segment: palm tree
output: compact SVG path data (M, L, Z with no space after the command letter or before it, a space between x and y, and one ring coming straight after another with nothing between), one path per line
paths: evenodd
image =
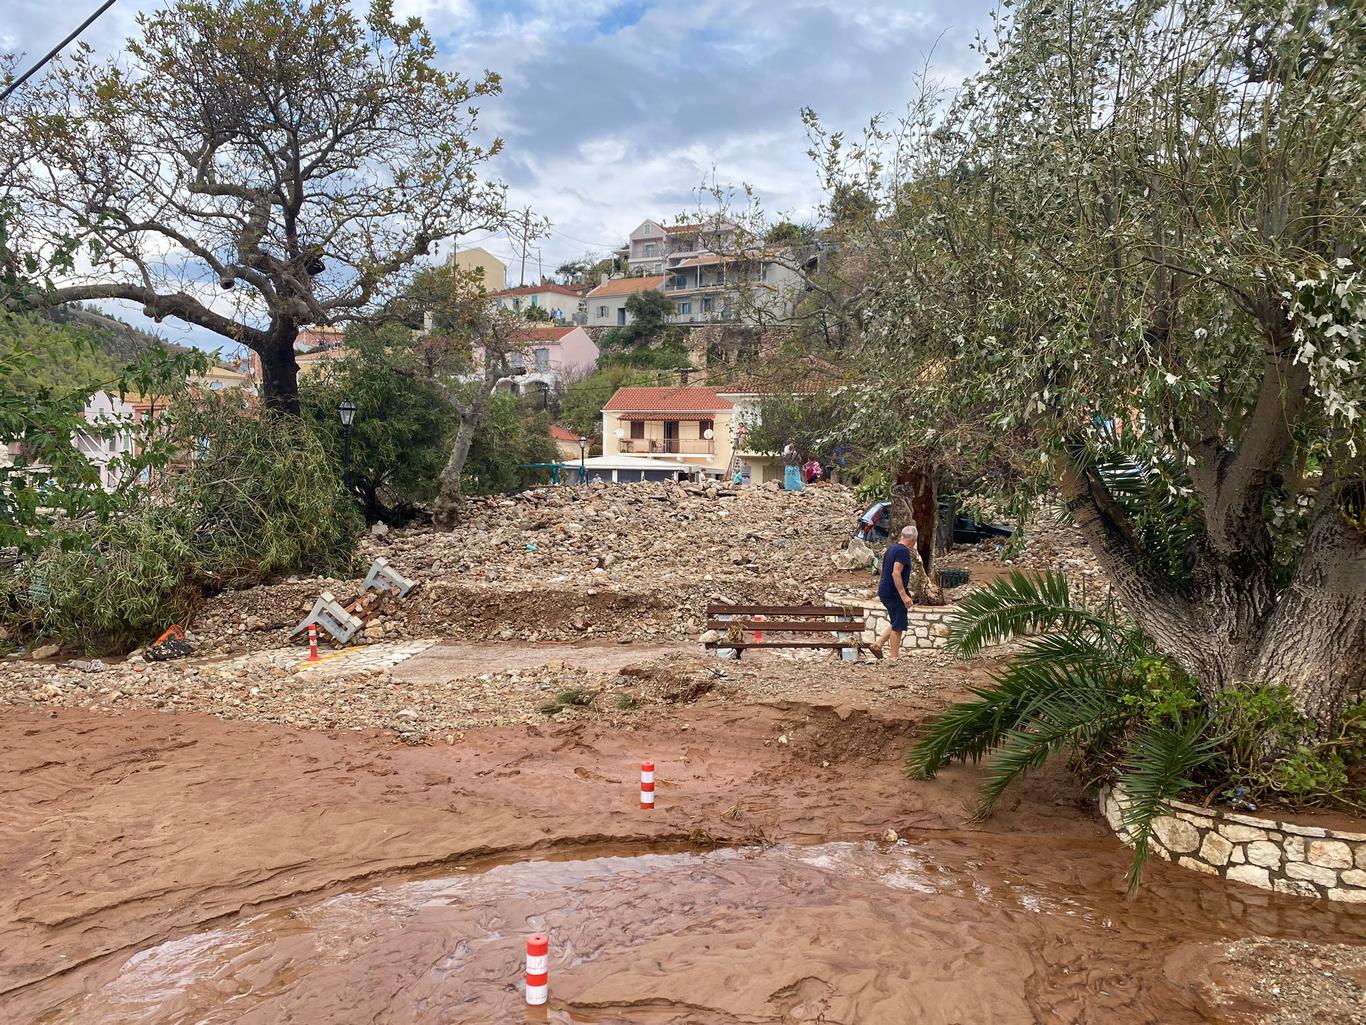
M1158 653L1151 640L1108 601L1095 609L1072 592L1064 575L1051 572L1033 576L1017 572L963 599L949 644L958 655L972 658L989 645L1026 635L1024 645L989 685L974 689L975 698L955 704L931 720L907 757L906 770L913 779L929 779L948 761L988 758L975 819L990 817L1002 793L1017 779L1063 750L1091 782L1111 778L1125 794L1123 823L1135 851L1128 878L1131 891L1139 885L1155 818L1170 812L1170 799L1199 785L1191 775L1217 757L1220 747L1192 682Z

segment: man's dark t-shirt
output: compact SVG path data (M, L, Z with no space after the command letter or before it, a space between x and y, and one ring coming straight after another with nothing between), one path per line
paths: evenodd
M900 601L900 594L894 581L895 565L898 561L902 564L901 573L901 581L903 588L909 589L909 583L911 560L911 553L907 545L897 542L889 547L883 556L881 577L878 594L880 598Z

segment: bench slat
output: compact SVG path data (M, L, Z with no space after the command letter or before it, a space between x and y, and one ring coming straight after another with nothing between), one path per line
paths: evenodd
M739 615L744 616L761 615L792 616L796 617L811 616L819 617L837 615L862 616L861 611L844 607L802 606L741 606L708 605L705 612L709 617L719 615Z
M835 640L814 642L810 641L736 642L729 642L722 640L714 642L706 642L705 647L709 649L743 649L766 648L822 648L839 649L846 648L867 647L866 643L859 641L849 641L843 642Z
M728 621L712 620L707 622L707 629L723 631L731 627L738 626L745 631L786 632L861 632L863 628L862 621L839 622L805 621L789 622L774 620L755 621L751 620L734 620Z

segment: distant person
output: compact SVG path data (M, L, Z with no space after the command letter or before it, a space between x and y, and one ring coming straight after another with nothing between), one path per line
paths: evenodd
M783 450L782 457L785 469L784 476L784 489L788 491L799 491L803 489L803 482L801 470L801 459L792 443L788 442Z
M744 481L744 477L743 470L736 470L732 478L732 486L739 487L743 485Z
M820 462L813 456L803 467L803 479L806 484L814 484L820 480L822 472L822 468Z
M884 647L890 642L890 656L893 660L899 657L902 637L908 626L908 608L913 602L908 590L911 573L912 559L920 559L917 550L918 530L912 523L902 528L898 542L890 545L883 557L882 570L878 594L887 612L890 625L869 649L877 659L882 657Z

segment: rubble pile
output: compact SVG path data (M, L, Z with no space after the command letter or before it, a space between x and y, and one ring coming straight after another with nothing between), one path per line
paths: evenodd
M607 636L621 641L695 638L702 628L708 602L777 604L818 602L831 569L827 554L852 533L857 511L851 491L834 485L793 493L754 488L735 490L713 486L646 483L533 489L515 496L474 499L462 525L451 533L427 528L373 531L361 545L360 559L367 564L381 555L419 585L406 598L390 602L379 617L366 624L365 640L426 636L475 640L571 640ZM309 578L218 595L197 615L192 632L197 651L209 652L249 651L286 644L286 633L305 615L322 589L345 601L358 590L359 582Z

